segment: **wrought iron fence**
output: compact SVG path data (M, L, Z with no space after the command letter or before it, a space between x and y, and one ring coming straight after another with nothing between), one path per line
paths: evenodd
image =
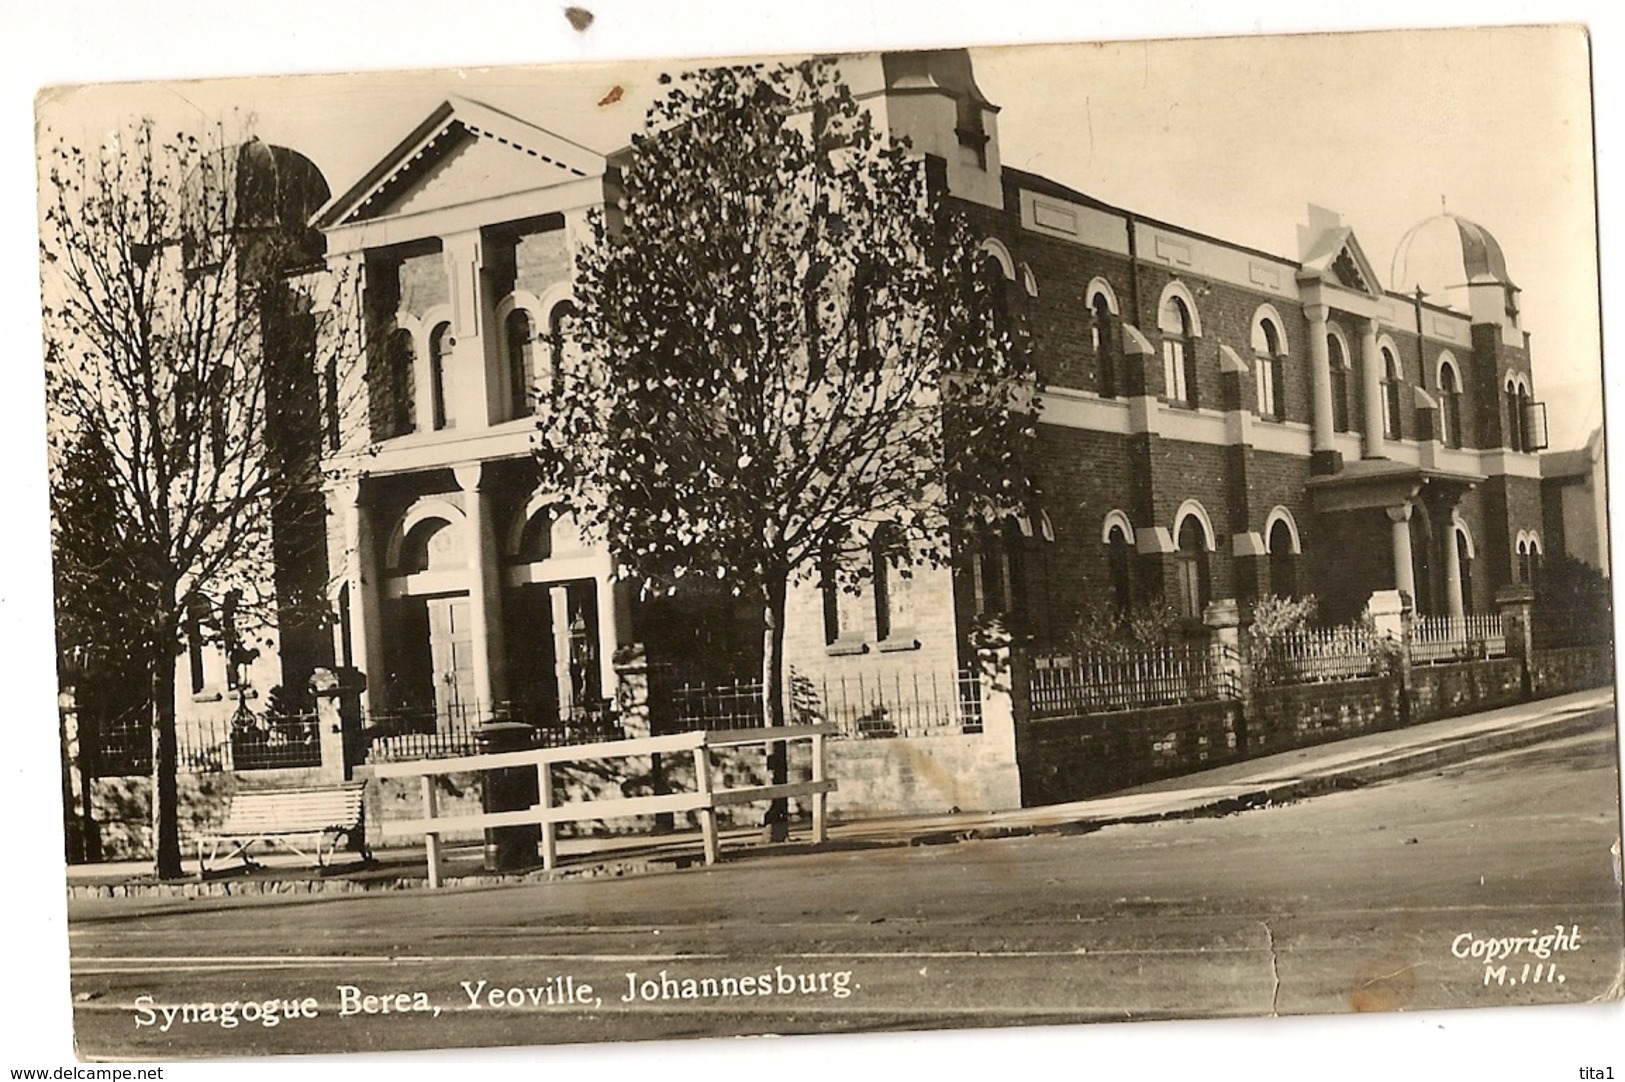
M180 717L176 719L177 768L180 773L207 773L314 767L321 764L319 733L315 714L271 715L240 710L231 718ZM100 777L135 776L149 774L152 768L152 721L146 711L130 711L99 722L93 770Z
M364 720L362 734L368 746L367 757L370 762L390 762L429 758L442 758L475 753L489 746L480 729L492 721L520 721L531 726L526 747L551 747L621 739L625 736L607 701L579 705L561 719L556 705L504 701L484 710L476 703L456 704L438 709L432 707L369 711Z
M1239 692L1226 672L1221 671L1213 649L1207 646L1144 647L1112 654L1039 656L1033 659L1029 691L1032 716L1041 718L1137 709L1235 697Z
M1424 616L1412 620L1410 646L1412 664L1427 664L1475 660L1506 656L1506 642L1500 614L1475 614L1462 617Z
M867 737L935 736L982 732L981 684L974 670L964 669L954 674L896 670L889 673L859 672L814 678L800 673L790 673L788 722L833 724L839 737ZM761 681L738 680L720 684L658 681L653 692L662 730L757 728L766 725Z
M1373 675L1378 671L1380 642L1373 630L1362 624L1347 624L1321 628L1306 628L1255 638L1252 644L1253 679L1262 687L1359 679Z

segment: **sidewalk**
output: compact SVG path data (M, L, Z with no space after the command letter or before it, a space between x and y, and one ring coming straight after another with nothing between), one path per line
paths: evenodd
M1298 800L1335 789L1376 782L1615 724L1613 688L1602 688L1258 758L1133 788L1095 799L1029 809L903 817L831 824L826 848L935 844L1049 832L1083 832L1120 824L1215 815ZM205 882L153 883L147 862L69 866L67 876L71 897L111 897L153 894L200 896L278 893L335 893L423 886L426 879L424 849L419 845L376 851L373 864L348 863L340 853L337 867L320 877L293 855L263 857L264 868ZM573 877L615 877L689 866L702 860L699 832L687 831L654 836L644 835L559 840L559 869L506 875L483 873L479 846L452 847L445 857L446 885L505 883ZM767 846L758 829L722 832L723 860L754 854L804 852L813 847L793 834L791 842Z

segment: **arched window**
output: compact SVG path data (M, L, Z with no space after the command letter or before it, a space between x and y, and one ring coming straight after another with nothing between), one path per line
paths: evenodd
M1180 614L1188 618L1200 619L1210 598L1211 580L1205 529L1201 520L1196 514L1187 514L1180 524L1176 541L1175 566Z
M416 354L413 337L410 330L403 328L394 331L386 341L386 382L388 389L388 398L379 414L385 422L379 436L386 438L410 433L416 429L415 404L415 377Z
M1283 517L1274 521L1268 535L1267 542L1269 577L1269 587L1272 594L1285 598L1297 597L1295 547L1291 527Z
M1456 369L1451 360L1447 359L1441 363L1439 373L1441 439L1446 447L1461 447L1463 439L1462 432L1461 393L1460 384Z
M1514 424L1519 434L1518 441L1519 449L1525 451L1537 450L1536 443L1538 438L1533 429L1531 414L1531 396L1528 386L1520 379L1517 384L1516 397L1516 410Z
M510 396L510 417L517 418L527 416L532 412L531 394L535 379L535 328L530 314L522 308L515 308L507 317L505 323L505 343Z
M1280 331L1273 320L1267 317L1256 321L1253 332L1252 343L1256 361L1255 365L1258 400L1258 413L1260 417L1282 420L1285 416L1284 363Z
M432 405L432 427L436 430L453 429L456 425L454 390L448 369L451 336L449 323L440 323L432 330L429 341L429 352Z
M1109 524L1106 537L1108 570L1111 585L1113 606L1120 613L1126 613L1133 606L1132 567L1133 546L1127 529L1119 521Z
M819 562L819 580L822 602L822 611L825 646L834 645L841 637L840 589L836 571L836 558L833 550L826 550Z
M1401 439L1403 435L1401 420L1402 413L1400 392L1402 377L1399 364L1393 350L1385 346L1381 350L1383 362L1384 384L1383 405L1384 427L1386 437L1390 439Z
M1327 334L1327 344L1334 432L1347 432L1350 428L1348 381L1348 354L1340 337L1334 334Z
M1508 448L1515 451L1524 450L1522 415L1521 403L1517 383L1509 377L1505 384L1505 443Z
M551 366L549 385L554 394L562 387L563 374L574 362L580 345L576 337L579 332L578 309L572 300L564 300L553 306L549 314L549 335Z
M1093 296L1091 308L1091 337L1097 361L1099 376L1099 393L1104 397L1115 397L1117 393L1116 367L1111 344L1110 328L1112 315L1107 295L1102 291L1097 291Z
M883 643L900 636L903 631L912 627L912 617L910 613L909 580L900 573L907 563L906 540L899 528L892 524L884 524L877 528L871 543L872 580L876 641Z
M1170 293L1164 301L1159 316L1159 329L1162 333L1165 395L1169 400L1194 408L1198 403L1192 316L1185 302L1178 294Z
M1517 543L1517 565L1515 572L1518 581L1533 588L1538 584L1540 571L1541 555L1539 539L1534 534L1521 535Z

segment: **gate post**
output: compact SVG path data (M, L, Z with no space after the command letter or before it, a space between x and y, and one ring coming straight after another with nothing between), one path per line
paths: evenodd
M1533 681L1532 677L1533 655L1532 613L1534 597L1533 590L1527 585L1515 584L1496 591L1495 599L1501 615L1502 627L1508 656L1519 660L1521 671L1521 695L1524 700L1533 698Z

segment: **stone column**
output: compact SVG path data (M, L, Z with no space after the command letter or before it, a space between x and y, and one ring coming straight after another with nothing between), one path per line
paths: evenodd
M549 598L553 641L554 671L559 717L561 723L568 723L572 716L574 704L574 689L570 671L572 647L569 620L567 587L561 584L549 587Z
M1444 552L1447 604L1448 614L1452 620L1463 620L1465 615L1460 558L1456 529L1452 521L1445 531L1444 542Z
M1335 447L1330 359L1327 344L1329 306L1322 304L1305 305L1304 311L1309 321L1310 347L1309 351L1312 385L1312 452L1316 457L1335 455Z
M1386 508L1385 512L1391 523L1392 550L1395 588L1403 593L1415 604L1416 593L1413 557L1409 524L1412 511L1411 505L1407 503L1397 507Z
M484 489L483 470L478 464L455 467L456 481L463 491L467 530L465 537L468 573L470 625L474 688L480 720L491 718L496 705L507 701L505 650L501 608L502 568L491 518L488 495Z
M1385 434L1383 420L1384 401L1383 381L1385 374L1380 350L1377 342L1378 322L1374 317L1365 321L1362 328L1360 350L1364 432L1363 458L1386 458Z
M366 505L361 481L353 480L339 486L333 496L343 517L345 553L345 572L349 595L351 663L361 668L366 681L366 689L360 694L363 710L379 709L393 689L388 686L381 594L381 574L378 564L378 548L371 511Z

